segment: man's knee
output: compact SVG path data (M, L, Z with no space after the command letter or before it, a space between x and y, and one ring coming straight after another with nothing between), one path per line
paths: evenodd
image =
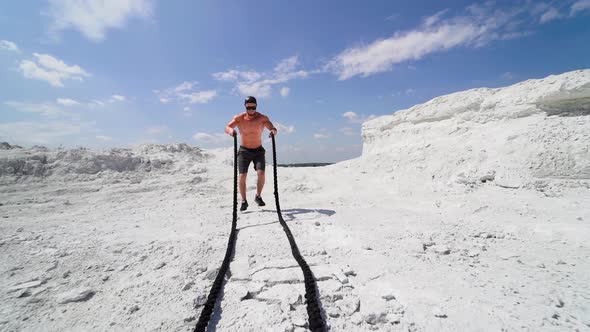
M239 176L239 180L246 180L247 174L248 173L240 173Z

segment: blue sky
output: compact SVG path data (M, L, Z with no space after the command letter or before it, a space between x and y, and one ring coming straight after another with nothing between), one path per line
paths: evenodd
M231 138L222 131L232 116L243 111L243 96L254 95L259 99L259 111L269 116L279 129L277 140L280 162L332 162L358 157L362 149L361 123L368 118L392 113L440 95L476 87L498 87L529 79L590 67L590 0L484 2L448 1L283 1L274 0L252 1L50 0L40 1L7 1L0 3L0 140L14 144L96 148L123 147L146 143L186 143L206 148L231 147Z

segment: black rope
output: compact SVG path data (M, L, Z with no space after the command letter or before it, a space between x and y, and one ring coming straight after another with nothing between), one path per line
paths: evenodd
M305 295L307 306L309 325L309 329L314 332L322 331L322 332L326 331L326 326L320 309L319 294L314 276L311 270L299 251L293 236L283 217L280 209L279 200L277 174L277 163L276 156L275 137L271 134L272 141L273 155L274 187L274 192L276 208L279 220L288 238L293 256L303 271L305 288L306 292Z
M274 192L276 208L279 220L288 238L293 256L300 266L303 272L306 293L305 294L309 323L309 329L314 332L322 332L326 331L326 326L321 311L317 286L313 273L299 251L293 236L283 217L280 209L278 189L276 151L274 135L271 135L273 147ZM237 215L237 137L234 135L234 181L233 204L233 212L232 227L225 256L222 264L211 289L196 326L193 331L196 332L205 332L212 314L218 297L223 285L224 278L229 268L231 257L235 247L236 237Z
M231 257L235 247L236 239L237 215L237 138L234 134L234 181L233 204L233 213L232 226L225 257L211 289L196 326L195 327L194 332L205 332L206 329L215 306L216 301L223 286L223 282L230 265Z

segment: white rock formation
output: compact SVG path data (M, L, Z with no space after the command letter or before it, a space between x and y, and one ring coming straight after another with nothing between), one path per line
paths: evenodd
M401 187L425 186L429 188L438 188L442 185L462 184L472 186L489 181L508 188L535 188L541 190L562 186L590 186L590 70L579 70L541 79L529 80L505 88L489 89L484 88L469 90L435 98L425 103L365 122L363 126L363 149L362 162L364 169L388 174Z

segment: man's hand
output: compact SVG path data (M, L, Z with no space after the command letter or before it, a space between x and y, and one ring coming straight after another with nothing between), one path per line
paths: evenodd
M230 136L235 137L237 133L236 133L235 129L231 128L229 128L231 129L226 132L230 135Z
M271 129L270 132L269 137L274 136L277 134L277 129L275 128Z

